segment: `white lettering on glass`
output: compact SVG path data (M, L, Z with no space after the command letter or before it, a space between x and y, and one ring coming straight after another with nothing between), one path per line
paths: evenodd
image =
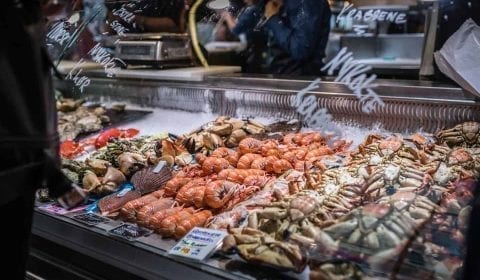
M354 60L352 52L347 52L347 48L342 48L342 50L328 63L322 68L322 72L328 70L328 75L333 75L334 71L340 67L339 73L335 80L337 82L345 83L347 86L355 95L359 100L362 105L362 111L366 113L371 113L378 107L384 107L384 103L372 88L378 86L372 82L376 79L376 75L371 75L369 78L365 73L372 68Z
M335 141L340 139L342 135L341 130L336 127L332 121L332 117L325 108L318 108L318 103L316 98L312 95L305 97L305 94L310 91L318 88L318 85L321 81L320 77L313 81L313 82L303 89L299 91L296 95L292 97L291 103L293 107L295 107L297 113L299 113L304 119L304 126L312 128L321 131L325 135L329 135L331 141Z
M406 15L407 14L393 11L388 11L377 9L372 9L364 11L353 7L353 4L347 4L349 5L344 5L337 18L337 23L344 17L367 23L375 22L376 21L380 22L384 21L399 24L406 23ZM366 26L358 25L353 25L354 30L357 34L361 34L365 33Z
M77 88L79 88L80 92L83 93L85 87L86 87L90 84L90 80L87 76L83 75L81 75L83 70L83 69L80 68L86 63L84 59L82 58L81 58L72 69L71 69L66 77L67 80L72 80Z
M51 30L47 33L47 38L51 39L52 40L61 45L63 45L65 41L67 41L71 36L69 32L65 30L64 23L63 21L59 22L58 22L53 25Z
M108 77L112 77L115 72L117 71L116 66L117 66L116 61L126 64L121 60L112 56L105 48L101 47L100 43L98 43L87 53L91 55L92 60L102 65Z

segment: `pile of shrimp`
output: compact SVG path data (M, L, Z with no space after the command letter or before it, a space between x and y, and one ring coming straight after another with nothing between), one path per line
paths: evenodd
M302 172L313 167L322 169L321 158L345 151L350 143L343 141L338 142L332 147L326 146L327 139L317 132L307 133L289 134L283 137L280 141L268 139L263 141L252 138L243 139L236 150L223 147L218 148L209 154L199 153L195 155L195 164L188 165L176 173L172 179L168 181L162 190L162 197L155 199L148 195L131 202L124 207L121 212L124 218L150 228L165 237L171 237L180 238L195 226L208 226L212 228L221 228L234 227L244 220L248 213L245 207L236 208L241 202L251 199L267 185L289 170L294 169Z

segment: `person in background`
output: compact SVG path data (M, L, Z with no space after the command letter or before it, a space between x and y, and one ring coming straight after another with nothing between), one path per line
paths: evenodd
M248 33L259 29L268 40L267 48L262 55L262 72L272 74L307 75L320 75L322 66L324 65L325 51L329 36L331 11L327 0L305 0L301 1L293 0L260 0L253 6L253 10L240 16L236 25L232 30L236 34L243 32Z
M265 68L264 61L264 57L266 53L267 40L265 35L258 30L255 30L255 26L262 15L258 8L254 5L259 1L255 0L244 0L245 6L241 9L236 19L229 11L224 11L222 14L222 18L226 23L231 33L238 37L240 41L245 42L247 46L245 50L240 54L242 63L242 71L248 73L262 73L262 69Z
M0 113L0 211L3 215L0 239L9 244L8 248L15 248L11 250L2 249L2 273L9 279L25 279L25 269L28 253L36 189L46 184L49 188L51 198L61 196L60 202L66 207L70 207L84 200L85 194L76 186L72 186L71 182L59 170L59 139L57 131L56 111L50 74L49 59L44 47L45 38L44 21L41 14L40 1L18 0L2 1L0 12L0 34L2 41L0 48L0 100L2 106Z
M126 33L164 32L177 33L182 33L186 32L186 20L187 14L191 0L139 0L141 1L123 2L121 1L114 4L106 4L109 10L107 24L110 28L113 21L117 21L126 28ZM129 16L130 12L134 16Z

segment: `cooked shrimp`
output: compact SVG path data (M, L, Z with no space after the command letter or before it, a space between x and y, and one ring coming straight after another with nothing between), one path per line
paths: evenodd
M263 187L269 180L269 178L265 176L255 175L251 175L249 176L248 176L244 179L243 184L247 186L256 186Z
M204 200L206 204L210 207L215 209L220 208L231 198L235 191L235 189L239 185L232 182L224 180L219 180L208 183L205 190L205 195Z
M230 166L229 162L226 159L222 158L209 157L203 162L202 167L203 175L206 176L215 173L219 173L221 170L229 168Z
M214 229L221 229L234 228L238 227L243 220L248 216L248 211L246 207L236 207L230 211L222 213L218 215L211 217L207 222L207 227Z
M175 201L173 199L169 198L161 198L149 204L144 206L138 211L137 215L136 220L139 225L144 226L148 225L148 221L154 213L163 209L166 209L171 208Z
M127 221L131 221L135 220L137 210L146 205L157 200L158 198L152 193L131 201L127 202L120 210L120 216Z
M273 169L273 163L279 160L280 159L274 156L270 156L266 158L267 162L267 164L265 170L268 172L274 172Z
M188 210L185 209L165 218L161 221L160 225L157 229L158 233L163 236L165 237L169 237L174 235L176 230L177 224L181 221L189 218L194 215Z
M248 153L241 156L238 161L237 166L238 169L250 169L252 163L255 159L262 158L262 156L258 154Z
M173 178L167 182L164 188L165 192L165 196L175 196L179 189L180 189L186 184L192 180L193 179L180 177L176 177L174 178Z
M204 210L197 213L195 213L191 216L185 219L182 219L177 225L175 230L174 237L177 239L179 239L185 235L192 229L195 227L203 227L206 223L207 221L212 215L211 211L207 210Z
M162 187L162 189L155 191L151 193L152 195L158 198L161 198L165 195L165 191Z
M197 188L204 188L206 184L206 181L202 178L198 178L193 180L189 183L182 187L178 192L175 198L176 201L181 204L187 206L193 205L194 203L193 199L195 196L197 192L201 192L202 191Z
M262 158L258 158L252 161L251 166L252 170L253 169L265 170L268 162L267 158L261 157Z
M239 159L239 155L238 153L234 151L234 152L225 158L232 166L237 166L238 161Z
M266 157L271 155L278 156L280 152L278 148L278 142L274 140L267 140L262 143L260 151L263 156Z
M299 143L302 146L307 146L313 143L325 143L325 138L323 138L319 132L311 132L313 133L308 133L303 136Z
M176 207L159 210L148 220L148 224L147 227L156 231L160 228L160 224L166 217L174 215L184 209L183 207L179 206ZM193 208L189 208L192 209L192 214L193 212Z
M323 146L323 147L313 150L310 151L306 154L305 159L308 160L312 159L312 158L321 156L330 155L334 153L328 146Z
M279 158L286 160L292 164L293 164L298 160L295 152L293 151L289 151L285 153Z
M241 141L240 142L238 148L240 155L246 154L249 153L258 153L261 147L262 143L261 141L253 138L246 138Z
M251 196L262 189L258 186L250 186L240 185L236 190L233 196L224 206L221 210L220 212L224 212L230 210L238 204L244 201L249 199Z
M282 174L287 171L293 168L291 164L286 160L282 159L280 159L278 160L273 162L272 167L272 171L277 174Z
M290 134L285 135L282 140L283 143L287 145L291 145L294 144L293 139L297 134L293 133L288 133Z
M210 156L212 157L221 158L225 158L231 154L232 153L234 153L234 151L228 148L224 147L220 147L213 151Z
M228 170L224 170L218 174L218 179L222 180L226 180L241 184L243 184L245 178L252 175L265 176L265 171L257 169L226 169Z
M202 165L204 161L207 157L205 154L201 153L197 153L195 156L195 160L198 164Z

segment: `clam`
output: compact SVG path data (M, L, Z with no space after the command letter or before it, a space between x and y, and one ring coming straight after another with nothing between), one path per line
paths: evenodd
M237 129L236 131L235 129L225 143L227 147L232 148L238 146L239 142L245 138L247 137L247 133L242 129Z
M107 170L110 165L111 164L107 161L99 159L87 159L85 162L87 165L96 175L101 176L107 172Z
M112 183L118 186L122 183L126 181L126 178L122 172L121 172L117 169L112 167L108 167L107 171L105 175L102 179L102 184L107 184Z
M89 192L96 188L100 186L101 184L100 180L95 173L89 170L87 170L84 175L82 181L83 188L88 192Z
M132 174L142 168L146 166L147 162L146 158L143 156L139 154L128 152L124 152L118 157L118 161L119 167L121 172L127 176L131 175Z

